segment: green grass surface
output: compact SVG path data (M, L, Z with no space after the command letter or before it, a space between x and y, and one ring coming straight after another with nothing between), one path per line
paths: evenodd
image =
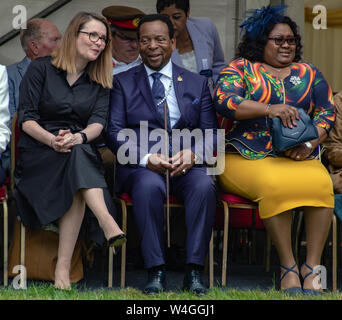
M96 290L84 289L73 287L71 291L63 291L55 289L52 284L31 284L24 290L16 290L12 287L4 288L3 286L0 290L0 300L342 300L342 293L338 292L336 293L328 292L321 295L312 297L303 295L289 296L276 290L262 291L241 291L216 288L209 290L207 294L201 297L195 295L188 292L178 291L180 292L167 292L151 296L147 296L140 291L132 288L120 289L100 289Z

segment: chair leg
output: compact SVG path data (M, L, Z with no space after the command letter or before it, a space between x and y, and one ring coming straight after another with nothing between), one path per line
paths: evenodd
M22 222L21 224L20 241L20 265L25 266L25 231L25 227ZM20 274L21 277L20 282L20 288L24 289L25 287L25 281L26 279L22 278L26 275L24 274L26 273L22 272Z
M334 214L332 218L332 270L332 282L333 292L336 292L337 290L337 222L335 214Z
M108 271L108 288L112 288L113 282L113 257L114 251L113 253L112 247L109 247L108 254L109 254Z
M125 278L126 256L126 242L122 245L121 262L121 277L120 282L121 288L125 288ZM109 253L108 274L108 287L112 289L113 283L113 256L115 253L115 249L111 247L109 249ZM122 212L122 217L123 231L126 235L127 231L127 210L125 202L122 200L120 200L121 204Z
M121 285L120 283L121 288L125 288L125 280L126 260L126 249L127 244L126 242L122 245L121 252ZM122 216L122 225L123 231L126 235L127 233L127 209L126 204L125 202L121 200Z
M296 228L295 233L294 246L294 250L295 260L298 266L299 264L299 254L301 243L301 237L303 226L303 218L304 214L302 210L298 211L300 212L294 212L298 214Z
M223 201L222 202L224 209L224 228L223 243L223 247L222 252L223 250L222 263L222 277L221 284L222 286L226 286L226 280L227 266L227 262L228 242L228 231L229 215L229 211L227 202Z
M214 230L212 230L211 239L210 238L209 249L209 288L211 289L213 288L214 276L214 261L213 246Z
M5 288L7 285L8 287L8 212L7 201L5 200L3 200L3 204L4 224L4 261L3 270L3 280Z

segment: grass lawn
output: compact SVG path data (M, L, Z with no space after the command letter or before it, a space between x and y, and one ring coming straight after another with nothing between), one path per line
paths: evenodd
M121 289L108 289L106 288L94 290L83 288L78 288L74 287L69 291L63 291L55 289L52 284L42 284L29 284L26 290L16 290L11 286L7 288L0 287L0 300L342 300L342 293L338 292L334 293L330 292L325 293L319 296L307 296L303 295L289 296L274 289L267 291L242 291L216 288L209 290L206 295L199 297L190 293L181 291L177 292L166 292L152 296L147 296L140 291L132 288Z

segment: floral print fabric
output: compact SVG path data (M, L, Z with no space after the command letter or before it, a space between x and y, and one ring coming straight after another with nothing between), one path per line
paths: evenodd
M258 62L252 63L246 59L240 58L231 62L229 66L222 70L216 84L214 95L214 101L217 112L230 121L230 127L226 135L226 146L227 151L233 148L247 159L261 159L268 155L275 155L272 148L269 121L265 117L236 121L234 115L240 104L245 100L251 100L267 104L287 104L299 108L303 108L312 118L316 126L324 128L328 132L334 123L335 117L335 109L332 90L318 69L310 63L294 63L290 65L291 74L282 81L266 71L262 64Z

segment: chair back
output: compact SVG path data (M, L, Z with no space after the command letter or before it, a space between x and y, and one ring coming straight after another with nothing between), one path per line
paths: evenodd
M21 134L21 133L18 126L17 112L16 111L12 119L11 128L11 155L10 176L10 187L12 192L14 188L14 172L16 163L18 156L18 152L17 147L19 138Z
M242 228L252 228L253 223L252 222L252 209L246 209L230 208L230 212L231 214L229 218L229 224L231 228L241 229ZM224 129L226 134L233 128L234 120L225 117L217 113L218 126L220 129ZM222 229L223 221L222 208L218 208L217 210L220 214L216 214L214 228L217 229ZM259 215L259 211L257 210L256 218L256 222L255 229L264 229L263 223ZM235 195L229 195L232 197L236 198L234 203L238 203L245 204L246 199L240 197ZM249 200L246 201L249 202ZM230 203L230 201L227 202Z

